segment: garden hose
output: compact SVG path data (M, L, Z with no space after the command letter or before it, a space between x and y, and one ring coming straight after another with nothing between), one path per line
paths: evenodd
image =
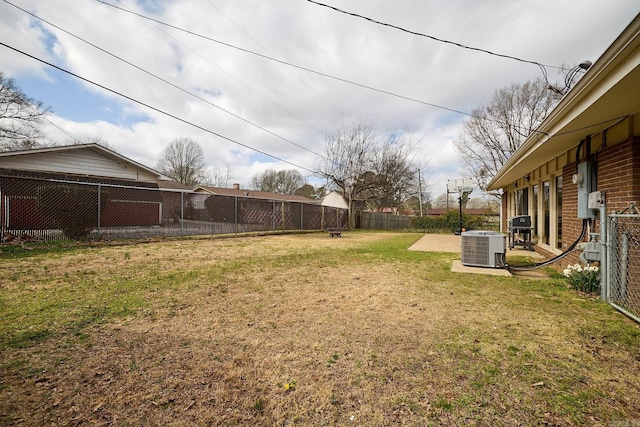
M585 234L587 229L588 219L583 219L582 231L580 235L576 241L563 253L549 260L543 262L531 264L523 266L515 267L510 266L506 263L506 259L503 259L503 263L502 267L506 269L512 273L515 271L528 271L543 267L553 263L565 257L576 249L577 244L582 240Z

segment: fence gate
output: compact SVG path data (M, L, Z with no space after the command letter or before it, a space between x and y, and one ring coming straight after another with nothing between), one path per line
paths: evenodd
M609 214L607 270L607 299L611 305L640 322L640 214Z

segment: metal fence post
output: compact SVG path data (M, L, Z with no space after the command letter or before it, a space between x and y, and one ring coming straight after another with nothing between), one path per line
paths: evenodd
M607 232L608 236L607 273L608 278L607 289L608 303L622 313L640 323L640 274L640 258L637 254L640 250L640 214L628 214L612 212L609 216L608 228Z
M98 183L97 202L97 230L100 235L101 232L101 187L100 183Z
M283 232L286 228L285 211L285 204L283 201L281 204L281 224Z
M180 219L181 235L184 236L184 192L181 192L181 208Z
M304 214L303 216L304 209L304 205L301 201L300 203L301 209L300 222L301 222L300 226L300 230L304 230Z
M616 278L613 277L614 271L613 266L614 260L617 260L617 225L616 227L617 218L609 216L608 219L609 224L608 225L609 230L608 237L608 251L609 251L607 259L607 281L608 285L607 294L607 300L611 301L613 296L612 294L613 290L617 288Z
M608 256L608 245L607 224L608 220L606 212L606 192L601 192L600 214L599 212L600 220L601 235L600 238L601 252L600 273L601 299L608 302L608 289L609 285L608 278L608 268L607 264Z

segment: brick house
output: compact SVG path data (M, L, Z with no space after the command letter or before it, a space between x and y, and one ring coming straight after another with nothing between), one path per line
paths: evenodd
M534 133L527 138L523 144L505 164L488 185L488 190L502 190L502 229L507 230L507 218L518 215L531 215L533 235L537 250L551 256L565 252L581 234L585 209L579 207L579 188L584 179L590 180L589 191L600 191L606 194L607 211L620 211L629 208L631 202L640 202L640 15L638 15L564 97ZM587 209L589 230L593 231L599 228L598 212ZM578 253L572 253L563 263L578 262Z

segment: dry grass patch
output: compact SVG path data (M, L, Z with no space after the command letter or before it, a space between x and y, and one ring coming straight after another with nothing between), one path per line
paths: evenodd
M200 240L142 244L133 246L88 248L78 252L0 261L2 274L19 280L2 281L2 381L0 385L0 424L227 425L540 425L601 425L640 421L639 328L594 298L580 296L556 282L450 273L453 254L408 252L406 248L421 236L415 234L351 233L339 240L320 235L276 236L230 240Z

